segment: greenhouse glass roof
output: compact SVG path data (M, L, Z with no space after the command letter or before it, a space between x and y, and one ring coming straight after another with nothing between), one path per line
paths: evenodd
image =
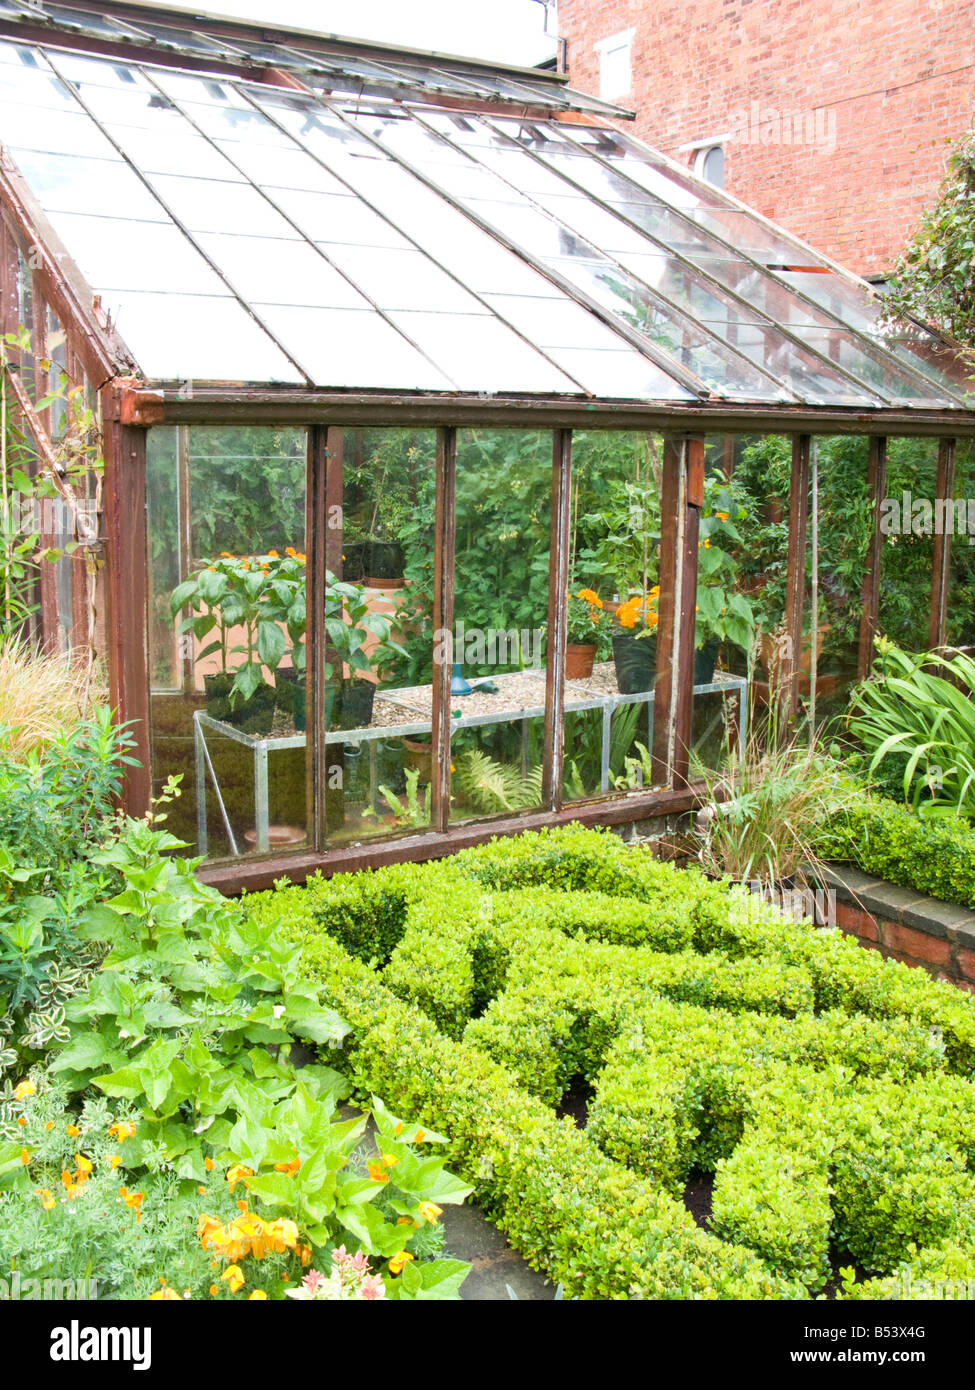
M0 143L37 205L149 382L254 383L322 389L585 398L679 404L713 401L809 406L958 408L967 404L968 374L951 347L919 325L889 321L875 292L729 197L618 130L511 113L500 76L497 113L442 109L437 96L474 81L433 70L401 64L395 81L357 87L351 103L333 81L330 95L6 39L0 42ZM335 58L345 73L361 78L368 61Z

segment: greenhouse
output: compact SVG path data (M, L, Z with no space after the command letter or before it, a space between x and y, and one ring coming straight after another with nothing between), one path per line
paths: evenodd
M111 702L135 739L126 804L140 814L174 776L182 783L170 821L228 891L310 872L428 858L501 832L566 821L616 826L694 807L698 770L743 736L752 707L838 706L869 667L878 628L909 650L975 643L975 478L972 370L955 346L919 323L891 319L872 287L625 132L627 112L572 91L558 72L494 66L131 5L0 2L0 190L5 397L32 465L50 469L64 504L42 523L52 547L76 539L41 581L40 620L50 648L96 645L107 666Z

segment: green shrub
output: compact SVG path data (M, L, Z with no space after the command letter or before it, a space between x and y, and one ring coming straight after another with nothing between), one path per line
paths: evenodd
M940 899L975 909L975 832L965 818L924 819L905 805L883 798L866 798L830 823L830 840L824 857L853 861L858 867L885 880Z
M450 1156L476 1188L479 1200L527 1258L581 1297L792 1297L818 1291L828 1277L834 1247L885 1279L923 1255L928 1270L955 1249L975 1255L971 1162L975 1152L975 1005L964 994L862 949L840 933L795 923L744 891L658 861L606 834L571 826L493 843L431 865L364 874L248 899L252 919L302 947L302 966L352 1028L344 1044L355 1081L451 1135ZM680 1198L692 1168L715 1172L711 1233L696 1230ZM594 1091L585 1131L555 1117L552 1108L580 1076ZM398 902L395 946L368 949L371 914L393 895ZM321 929L330 895L340 906L332 934ZM859 1297L865 1287L847 1280L846 1296ZM356 943L356 960L340 942Z

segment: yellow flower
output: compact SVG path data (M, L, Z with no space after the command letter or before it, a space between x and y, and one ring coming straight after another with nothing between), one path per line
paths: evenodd
M392 1274L396 1275L400 1274L406 1263L413 1260L414 1256L408 1252L404 1251L400 1251L390 1260L388 1266Z
M53 1195L48 1188L34 1190L39 1197L42 1208L46 1211L52 1210L56 1206L56 1201Z
M431 1224L435 1224L437 1220L442 1213L442 1208L432 1201L424 1201L420 1203L419 1210L424 1219Z
M225 1269L221 1276L221 1280L227 1280L231 1293L235 1293L244 1285L245 1281L244 1277L240 1269L236 1264L232 1264Z
M212 1158L206 1157L204 1160L204 1166L207 1172L211 1172L214 1167L214 1162Z
M78 1182L86 1180L92 1171L93 1167L92 1162L79 1152L74 1155L77 1168Z
M702 543L705 549L710 549L710 540L707 538L705 538Z
M590 589L584 589L579 591L577 597L587 602L592 606L602 609L603 605L602 601L596 593Z
M119 1155L108 1155L106 1161L108 1162L110 1169L114 1170L120 1165L121 1160Z
M382 1154L382 1161L387 1167L391 1168L395 1166L399 1161L398 1157L388 1154Z
M418 1129L415 1134L413 1142L420 1143L425 1139L425 1131L422 1129Z
M276 1171L290 1175L294 1175L300 1168L300 1160L297 1155L289 1162L276 1163L274 1167Z
M238 1163L232 1166L227 1172L226 1177L231 1193L238 1182L246 1182L247 1178L254 1176L253 1170L243 1164Z
M248 1301L267 1300L267 1293L261 1289L255 1289L249 1297Z
M45 1125L45 1130L49 1132L54 1128L54 1120L49 1120Z
M136 1125L134 1121L128 1120L115 1123L108 1128L108 1134L122 1142L129 1138L134 1136L136 1132Z
M402 1134L404 1129L404 1125L402 1121L401 1121L396 1124L394 1131L394 1136L398 1137Z
M21 1100L29 1096L36 1094L36 1089L31 1081L26 1080L19 1083L14 1090L13 1095L13 1099L17 1101Z
M66 1133L71 1137L78 1137L80 1134L80 1129L72 1123L68 1123L66 1126Z
M27 1148L22 1148L20 1152L20 1160L22 1165L26 1166L30 1160L30 1155Z
M182 1296L174 1290L168 1287L164 1287L148 1296L148 1301L183 1301Z
M268 551L268 558L280 558L279 554L276 549L272 549Z

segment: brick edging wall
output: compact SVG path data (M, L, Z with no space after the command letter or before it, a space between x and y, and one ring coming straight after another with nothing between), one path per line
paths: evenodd
M975 910L949 903L888 883L845 863L829 865L825 874L828 887L836 891L836 925L845 933L856 936L862 945L880 951L884 956L927 971L931 975L975 994Z

